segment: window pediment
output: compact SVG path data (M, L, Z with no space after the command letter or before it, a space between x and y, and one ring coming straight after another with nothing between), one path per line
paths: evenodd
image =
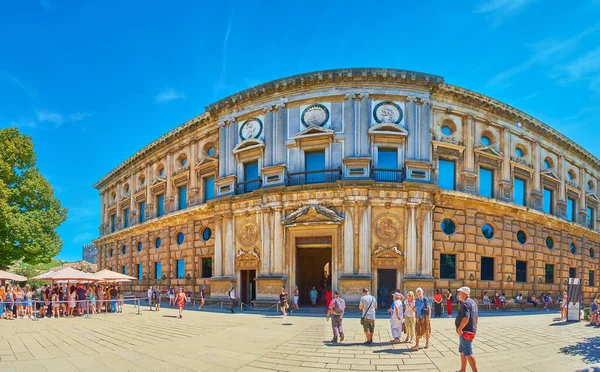
M241 142L234 148L232 152L239 162L243 162L260 158L262 155L265 145L263 141L258 139L250 138Z
M162 191L166 189L166 176L161 176L153 181L151 187L150 187L153 193L161 192Z
M556 183L560 183L561 181L559 177L551 170L546 170L541 172L541 176L548 180L553 182Z
M324 205L305 205L300 207L289 215L284 221L284 225L289 226L309 224L319 223L332 224L339 224L345 219L341 217L333 210Z
M307 144L311 146L313 145L328 144L332 142L334 137L334 132L333 130L314 125L313 125L295 134L292 138L297 145L305 145Z
M372 126L369 130L369 136L381 136L388 137L403 138L408 136L408 131L402 126L397 124L389 123L381 123Z
M504 159L503 158L503 153L492 146L485 146L487 147L483 147L475 149L475 153L479 155L500 160Z
M591 202L595 204L600 204L600 200L595 194L591 193L587 193L586 196L588 202Z

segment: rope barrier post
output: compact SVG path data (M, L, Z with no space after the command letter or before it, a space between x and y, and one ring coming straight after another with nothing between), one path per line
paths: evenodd
M137 314L135 315L141 315L140 310L140 300L138 297L137 302Z
M89 301L86 300L86 305L87 305L86 307L87 313L85 317L87 319L91 318L90 317L90 312L89 314L90 309L90 305Z
M220 305L221 310L223 310L223 303L221 300Z
M37 301L34 301L33 304L33 319L31 320L37 321L39 320L36 314L37 312Z

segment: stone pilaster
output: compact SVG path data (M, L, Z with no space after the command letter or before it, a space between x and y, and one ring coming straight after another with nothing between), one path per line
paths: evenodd
M358 140L358 147L356 153L360 156L369 156L370 152L368 132L371 114L371 101L368 93L361 93L359 97L361 98L360 107L359 130L356 136Z
M219 124L219 154L220 152L219 161L219 177L223 177L227 175L227 163L230 158L229 154L227 151L227 133L228 133L226 124L227 123L223 122Z
M360 232L359 259L359 267L358 274L364 276L369 276L371 272L371 235L370 237L371 229L371 206L367 205L362 207L361 215Z
M356 94L345 94L345 100L343 104L344 110L344 128L345 132L344 151L344 157L353 157L357 155L356 150L358 146L358 136L355 135L356 131L357 111L355 105Z
M229 215L224 216L225 222L225 242L224 246L225 266L225 271L224 276L234 278L235 276L235 260L236 250L234 237L233 226L233 221L236 217Z
M417 204L409 203L408 206L408 219L406 239L406 261L407 263L406 268L405 277L417 277L417 236L416 213Z
M433 259L432 236L432 205L422 205L420 209L421 239L421 264L420 275L421 277L432 278L433 271L432 264Z
M261 257L260 266L260 276L269 275L271 272L271 264L272 248L276 248L272 246L274 242L271 235L272 228L271 219L271 214L267 208L261 210L259 216L260 216L261 240L261 250L260 259Z
M190 206L195 205L199 203L200 190L198 186L198 174L196 170L195 171L195 166L198 161L198 140L194 139L191 143L190 148L190 163L189 178L190 176L188 195L188 202Z
M354 234L353 221L352 204L349 203L345 205L344 216L345 214L344 227L343 252L343 275L352 275L355 273L354 268Z
M273 226L274 230L273 235L273 244L272 248L274 252L273 256L274 258L274 263L272 266L272 273L279 275L283 275L284 269L284 264L285 258L284 251L285 247L284 240L284 234L282 220L282 208L278 206L273 208L273 220L274 218Z
M222 230L223 220L222 216L215 216L214 230L214 253L213 262L214 260L213 271L214 277L223 277L223 237Z
M533 208L541 211L543 207L543 194L541 188L541 147L537 141L533 141L532 146L532 160L534 168L533 180L533 184L531 190L531 201L529 205Z
M165 213L172 212L175 208L174 201L175 199L173 190L172 175L174 167L173 160L173 154L169 151L167 154L165 170L166 172L166 188L164 202Z
M273 165L274 152L276 144L274 138L274 130L276 118L274 116L273 109L272 105L267 107L263 109L265 115L263 132L264 132L265 145L264 154L264 161L263 166L268 167Z

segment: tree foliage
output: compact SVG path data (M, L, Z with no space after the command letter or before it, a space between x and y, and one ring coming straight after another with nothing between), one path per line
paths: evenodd
M18 260L31 264L46 262L59 253L62 246L62 242L56 230L59 225L65 221L67 214L66 210L55 197L52 187L35 166L36 158L31 137L21 134L17 128L0 129L0 267L6 267Z

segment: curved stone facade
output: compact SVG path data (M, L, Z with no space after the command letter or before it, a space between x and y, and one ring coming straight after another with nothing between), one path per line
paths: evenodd
M478 298L486 291L505 292L509 299L519 293L562 292L570 275L582 278L584 296L598 293L600 241L599 198L600 160L547 125L514 108L480 94L448 84L439 76L392 69L342 69L299 75L260 85L206 106L206 112L171 131L132 156L95 184L102 198L100 236L96 241L100 266L142 278L131 286L136 291L148 285L181 285L197 293L201 284L207 284L212 298L226 297L230 285L235 285L245 301L272 301L284 284L290 291L296 284L305 298L310 285L339 287L349 301L358 300L362 286L378 290L383 284L407 290L422 286L427 292L469 285Z

